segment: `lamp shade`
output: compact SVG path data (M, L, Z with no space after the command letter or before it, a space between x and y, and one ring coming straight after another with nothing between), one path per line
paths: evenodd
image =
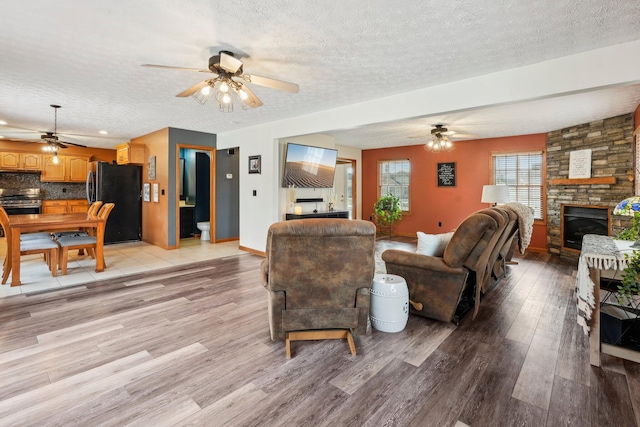
M633 216L636 212L640 213L640 196L633 196L619 202L613 211L613 215Z
M484 185L483 188L481 200L482 203L507 203L510 201L509 192L509 187L505 185Z

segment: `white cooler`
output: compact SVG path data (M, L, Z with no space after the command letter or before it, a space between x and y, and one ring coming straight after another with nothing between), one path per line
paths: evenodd
M404 329L408 320L409 308L409 296L406 281L400 276L388 274L375 274L371 289L370 316L372 327L377 330L384 332L398 332Z

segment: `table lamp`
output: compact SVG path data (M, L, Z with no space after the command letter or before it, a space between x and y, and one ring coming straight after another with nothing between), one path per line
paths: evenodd
M483 188L481 200L482 203L491 203L493 207L498 203L507 203L510 201L509 192L509 187L506 185L484 185Z

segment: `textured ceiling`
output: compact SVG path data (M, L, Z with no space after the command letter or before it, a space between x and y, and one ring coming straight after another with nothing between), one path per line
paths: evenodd
M485 1L357 1L325 2L298 0L216 2L208 0L140 0L121 2L23 0L4 2L0 21L1 65L0 94L0 119L9 124L0 127L0 134L10 138L39 135L9 132L17 127L41 131L53 130L53 104L63 105L58 114L58 131L64 140L104 148L168 126L213 133L218 133L467 78L640 39L640 2L595 0ZM632 86L512 105L331 132L341 144L364 148L422 143L417 137L432 124L442 122L461 133L487 137L541 132L632 111L640 102L640 88ZM244 72L299 83L300 93L294 94L251 85L264 104L261 108L224 114L211 102L203 106L188 98L178 98L174 95L207 77L195 72L140 67L147 63L206 69L208 57L223 49L233 51L244 63ZM108 130L108 137L98 136L97 130Z

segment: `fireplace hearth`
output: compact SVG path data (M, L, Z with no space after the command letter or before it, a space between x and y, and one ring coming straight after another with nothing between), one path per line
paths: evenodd
M585 234L610 235L610 211L609 207L601 206L562 205L562 222L561 226L562 234L562 248L567 249L581 251L582 239Z

